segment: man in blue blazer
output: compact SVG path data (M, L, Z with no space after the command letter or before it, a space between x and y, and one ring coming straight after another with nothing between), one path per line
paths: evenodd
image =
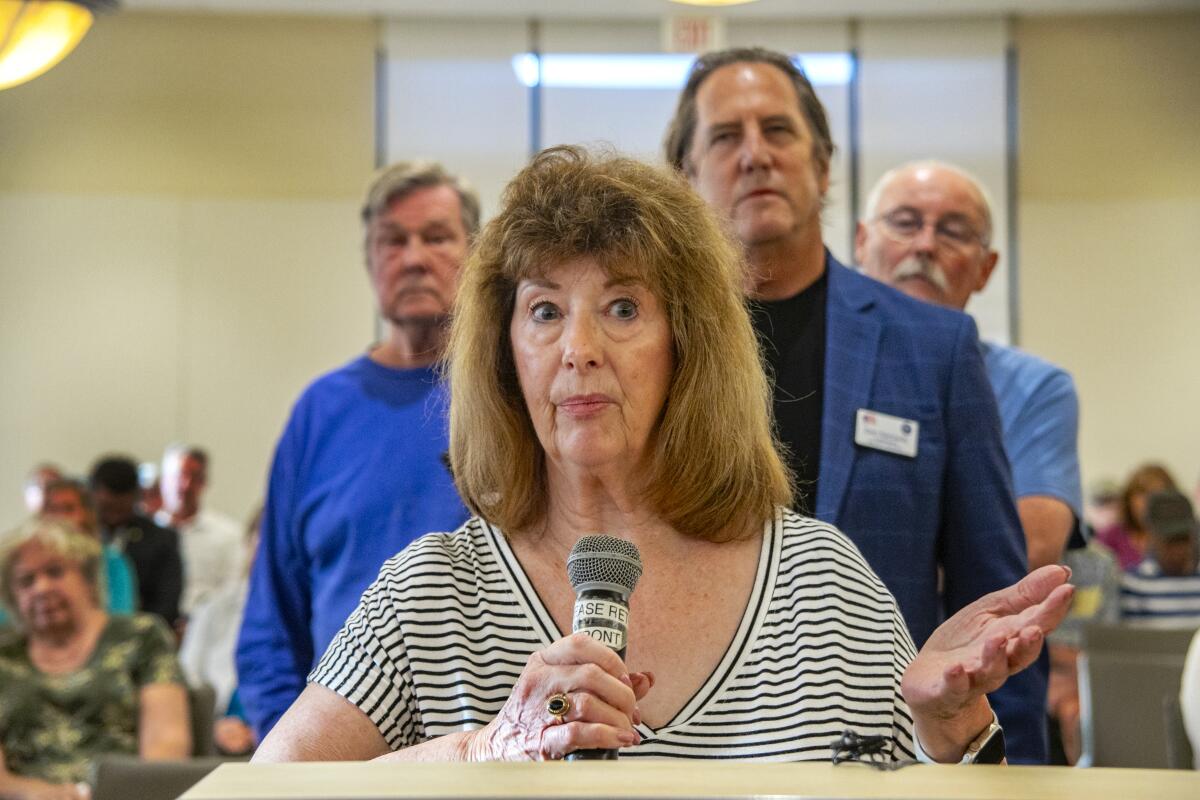
M856 544L896 598L919 647L942 619L987 593L1018 581L1026 572L1024 540L1016 512L995 399L986 376L973 320L961 313L921 303L840 265L824 247L820 222L833 147L825 112L806 78L785 55L759 49L736 49L707 54L694 64L666 138L667 158L724 218L744 247L750 265L752 306L774 383L776 423L796 477L803 510L840 527ZM1024 670L990 698L1007 735L1009 760L1021 763L1046 762L1045 681L1033 670Z

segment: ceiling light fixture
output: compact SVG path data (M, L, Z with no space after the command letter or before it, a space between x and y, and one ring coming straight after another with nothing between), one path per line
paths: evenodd
M41 75L56 65L72 51L90 28L97 12L115 10L118 0L0 0L0 90L23 83Z

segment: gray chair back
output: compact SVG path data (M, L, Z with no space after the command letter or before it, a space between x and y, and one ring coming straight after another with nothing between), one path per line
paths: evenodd
M1163 704L1164 722L1167 732L1167 742L1168 746L1167 763L1169 768L1189 770L1193 768L1195 758L1184 723L1181 706L1178 696L1166 697Z
M1078 659L1082 750L1078 766L1164 768L1191 763L1190 748L1182 752L1169 709L1170 702L1175 701L1176 711L1184 660L1194 629L1166 630L1120 625L1092 624L1083 629L1083 651Z
M205 757L217 755L213 734L215 721L215 708L216 696L214 688L206 683L188 687L188 694L194 757Z
M175 800L226 760L218 758L203 758L175 761L145 761L135 756L123 755L108 755L97 758L92 767L92 800Z

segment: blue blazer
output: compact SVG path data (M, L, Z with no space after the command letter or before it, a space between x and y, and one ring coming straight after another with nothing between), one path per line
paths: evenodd
M939 622L982 595L1019 581L1027 572L1025 541L1016 509L996 401L984 367L975 324L966 314L924 303L844 267L827 253L826 351L819 481L815 516L839 527L856 545L895 596L917 645L922 646ZM1045 677L1032 667L1012 678L991 698L1006 732L1010 761L1046 763ZM856 411L866 409L919 422L918 454L912 459L855 444ZM943 582L939 593L939 566Z

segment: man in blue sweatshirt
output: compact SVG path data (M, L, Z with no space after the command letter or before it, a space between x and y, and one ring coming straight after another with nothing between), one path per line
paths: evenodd
M261 541L251 577L251 587L237 649L239 696L259 738L265 735L306 686L306 676L386 560L426 531L454 531L468 516L446 467L448 395L436 372L444 346L448 315L469 245L479 226L479 202L475 192L435 163L399 163L376 173L362 211L367 271L383 323L384 337L364 354L312 383L297 401L275 452L263 517Z

